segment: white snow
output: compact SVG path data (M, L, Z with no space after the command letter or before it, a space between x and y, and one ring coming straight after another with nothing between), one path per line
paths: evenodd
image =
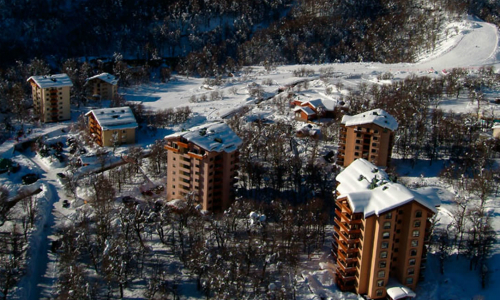
M90 81L94 79L99 79L104 81L112 85L116 85L118 83L118 79L113 75L108 73L103 73L96 75L89 78L85 81Z
M235 151L242 141L229 127L227 124L221 122L217 123L212 123L194 127L185 132L179 132L165 137L165 138L178 137L182 137L191 142L208 151L223 152L221 151L230 152Z
M68 76L67 74L63 73L61 74L48 75L36 76L32 76L26 80L28 81L33 80L39 87L44 89L47 88L63 87L68 86L73 86L73 84L71 80Z
M103 130L113 130L120 129L137 128L138 126L134 115L130 107L126 106L124 107L118 107L98 109L92 110L88 112L85 116L90 116L88 115L93 114L98 123Z
M352 116L344 115L341 122L346 126L353 126L367 124L375 124L388 129L394 131L398 128L398 124L394 117L385 111L381 109L376 109L365 112Z
M338 198L347 197L351 208L354 213L363 213L365 218L374 214L378 215L415 200L432 211L436 213L434 202L422 195L411 191L401 184L392 182L389 178L388 174L371 163L361 158L356 160L343 170L336 178L339 183L337 188Z

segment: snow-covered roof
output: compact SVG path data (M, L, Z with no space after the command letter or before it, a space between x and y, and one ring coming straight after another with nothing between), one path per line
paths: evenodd
M299 106L301 107L296 107L294 110L295 112L300 110L304 111L307 115L314 115L317 113L313 111L310 107L304 106Z
M374 214L379 215L385 212L406 204L412 201L416 201L432 211L437 212L434 202L423 195L410 190L401 184L392 182L389 178L388 174L371 163L364 159L357 159L341 172L336 178L339 183L337 191L340 195L337 197L347 197L351 208L354 213L364 213L365 218Z
M394 131L398 128L398 124L394 117L389 114L385 111L381 109L376 109L365 112L352 116L344 115L341 122L343 124L346 126L353 126L373 123L389 130Z
M495 122L493 126L492 125L492 129L500 129L500 122Z
M38 76L32 76L27 79L27 81L33 80L40 88L47 88L58 87L73 86L73 84L71 80L68 76L67 74L63 73L61 74L48 75Z
M115 85L118 83L118 79L115 76L108 73L102 73L97 75L96 75L89 78L86 80L89 81L95 79L100 79L110 84Z
M387 283L386 290L388 295L391 299L396 300L401 299L405 299L409 297L413 298L416 297L416 293L406 286L403 285L399 283L393 279L390 279L388 285Z
M188 131L176 133L166 136L166 139L174 137L182 137L188 141L191 142L208 151L224 152L231 152L237 149L241 145L242 141L229 127L228 125L222 122L216 122L190 128Z
M336 102L332 100L328 99L314 99L316 100L312 100L305 102L303 102L302 105L306 105L307 103L311 104L314 108L317 108L321 106L325 108L328 111L334 111L336 104Z
M115 107L113 108L108 108L92 110L88 112L85 116L93 114L99 124L103 130L112 130L134 128L138 127L135 117L130 107Z

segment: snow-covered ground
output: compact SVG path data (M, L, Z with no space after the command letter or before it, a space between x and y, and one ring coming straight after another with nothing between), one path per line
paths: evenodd
M378 75L389 72L398 80L412 74L432 76L442 76L442 71L458 67L474 70L482 66L500 67L500 54L498 42L498 28L470 16L462 21L449 24L434 52L423 55L417 63L382 64L378 63L355 63L299 66L281 66L269 71L258 65L227 79L225 84L218 86L207 86L204 79L176 76L168 83L154 83L120 90L127 100L141 102L146 108L154 110L190 106L195 116L185 124L158 131L156 135L141 134L138 138L138 144L145 148L159 138L180 129L202 124L208 121L217 119L248 105L255 115L268 118L274 117L273 110L268 109L266 102L256 104L257 99L249 95L250 84L257 83L262 87L265 95L275 95L279 88L305 79L311 82L298 94L305 98L339 99L350 88L356 88L361 82L382 84L388 81L379 81ZM33 299L50 298L52 285L55 279L55 256L49 251L54 225L65 220L72 211L62 207L62 200L67 198L55 176L63 170L37 157L11 151L17 142L13 140L0 145L0 153L19 162L22 166L20 174L0 175L0 183L7 185L12 192L21 187L20 180L22 175L32 172L40 174L44 192L38 195L41 215L32 236L28 274L20 282L15 299ZM493 252L490 282L486 290L481 289L477 274L468 273L467 262L451 258L445 263L446 276L439 274L437 258L430 254L425 280L417 289L418 299L470 299L481 296L485 299L496 299L500 292L499 276L500 258L500 249L498 241ZM299 299L319 299L323 297L334 299L356 299L357 295L340 293L333 283L333 275L327 264L327 255L320 255L313 258L302 273L302 278L299 282ZM435 164L431 169L426 165L418 165L414 168L396 163L399 173L410 181L419 180L422 173L428 187L426 192L440 198L443 203L439 211L440 225L444 226L450 222L450 204L453 194L438 185L437 175L441 165ZM439 104L442 108L459 112L474 111L467 100L461 98L443 101ZM320 69L333 68L334 81L342 84L340 90L331 84L327 86L319 79ZM498 234L500 227L500 199L495 198L487 204L494 214L494 227ZM61 129L68 125L47 125L42 131L31 133L44 135L57 132L62 135ZM192 102L193 97L199 100L204 94L209 100L214 91L223 93L222 100ZM300 78L293 75L293 71L304 67L314 71L314 75ZM132 298L141 298L132 292L126 292ZM489 97L496 98L498 93L493 91ZM329 87L332 93L326 93ZM492 110L499 111L493 105Z

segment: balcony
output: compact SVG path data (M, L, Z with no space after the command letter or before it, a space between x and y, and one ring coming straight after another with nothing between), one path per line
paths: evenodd
M358 225L358 226L362 224L362 220L360 219L352 219L352 215L346 212L342 212L339 210L335 210L335 213L342 221L343 222L347 223L347 231L349 231L352 233L361 233L360 228L351 228L351 225Z
M337 264L342 271L349 276L354 276L356 275L352 273L355 273L357 269L356 270L356 265L351 263L352 264L346 264L342 259L338 259L337 262Z
M347 243L351 244L355 243L359 243L360 241L360 234L349 234L345 231L340 231L341 235L345 239Z
M350 273L343 271L340 267L336 269L337 277L338 278L342 280L345 283L356 280L355 272L351 273ZM339 275L341 276L338 276Z
M342 258L346 263L354 263L358 261L358 255L356 254L351 253L347 253L342 250L339 250L338 252L338 256Z
M201 160L203 159L203 155L201 154L200 154L193 152L189 152L187 153L188 155L189 156L196 159Z

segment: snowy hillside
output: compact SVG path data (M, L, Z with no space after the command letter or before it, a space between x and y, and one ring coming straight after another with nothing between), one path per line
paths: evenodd
M261 66L248 67L221 80L187 77L175 75L169 82L135 86L119 90L127 101L138 104L153 112L189 106L192 115L186 122L153 129L144 126L138 135L137 148L119 147L103 151L87 142L83 134L69 133L70 122L62 125L46 124L0 146L0 152L22 166L18 173L0 174L0 183L8 188L12 200L26 186L38 193L22 200L23 207L15 206L9 220L1 228L3 233L13 232L26 237L28 265L13 268L25 272L17 287L10 286L9 297L16 299L50 299L57 295L70 299L109 292L112 298L139 299L161 295L178 296L182 299L203 299L207 293L233 288L232 292L225 292L230 299L250 286L266 295L288 295L292 290L297 299L359 299L357 295L340 292L334 283L334 267L329 256L333 227L329 224L320 230L307 232L316 239L314 243L286 240L297 245L299 253L271 242L268 235L285 235L280 229L292 227L301 209L314 211L315 207L305 206L296 211L276 201L270 201L268 209L276 214L267 218L248 204L240 204L219 220L191 211L177 217L168 218L184 208L170 202L166 216L155 210L157 205L163 205L165 182L164 162L153 155L164 147L156 141L167 135L216 120L231 122L286 124L294 130L313 133L333 125L320 123L308 125L297 121L289 104L288 93L298 100L330 99L340 104L362 90L364 85L381 87L413 78L426 77L445 80L453 68L460 68L477 78L481 67L500 68L500 52L497 27L472 17L447 26L435 51L424 55L414 64L355 63L267 67ZM444 274L440 274L439 254L430 252L425 275L427 279L416 289L417 299L496 299L500 291L500 241L497 237L487 261L488 281L486 288L482 289L478 269L469 271L469 260L450 251L444 262ZM467 198L471 206L479 203L480 199L455 182L444 182L441 172L450 162L448 158L428 159L420 154L414 161L396 153L392 162L402 182L424 194L441 201L436 226L443 230L454 226L455 198ZM433 109L493 117L499 116L500 106L493 101L500 96L499 86L484 89L485 102L471 101L466 91L452 92L433 104ZM335 169L323 158L327 152L336 150L336 144L331 141L320 141L317 151L313 139L298 140L284 156L305 159L318 151L317 159L331 176ZM13 151L14 147L30 139L39 141L38 136L48 145L62 144L60 152L67 164L57 160L55 155L42 156L28 149ZM496 190L491 192L484 204L496 236L500 233L500 196ZM239 259L240 252L254 250L256 264L248 256L242 265L223 265L221 254L216 251L205 253L206 249L219 249L222 239L230 244L224 258ZM258 147L260 139L268 138L279 144L279 137L263 129L260 136L252 136L253 151L264 151L266 147ZM97 278L98 266L106 265L114 285L86 279ZM194 250L186 254L177 238L185 234L199 243L185 240ZM227 267L209 281L204 270L218 265ZM34 172L39 178L37 183L23 185L21 177ZM274 228L271 220L278 215L292 225ZM236 274L249 274L252 269L255 282L239 282ZM70 264L71 255L81 255L82 248L89 251L77 265ZM101 202L99 193L110 192L111 202ZM107 229L97 238L93 238L102 221ZM75 159L85 166L77 169L66 162ZM274 278L272 282L258 282L260 274ZM289 267L289 257L300 258L295 268ZM85 107L74 110L74 115L96 107ZM69 142L70 138L78 142L74 152ZM142 269L155 272L131 276ZM490 135L489 129L481 129L481 137ZM247 242L242 236L251 237L257 246ZM227 278L234 278L234 285L225 285ZM182 227L191 221L196 230ZM81 232L73 228L73 224L82 224ZM265 183L271 181L269 174L263 174ZM298 183L298 190L307 183L305 179ZM36 217L30 218L30 209L36 210ZM70 249L77 244L87 246L79 249ZM230 233L219 236L222 227ZM307 236L296 233L299 240ZM111 239L116 232L121 238ZM144 163L129 163L135 159ZM161 229L150 224L161 224ZM80 181L80 186L70 183Z

